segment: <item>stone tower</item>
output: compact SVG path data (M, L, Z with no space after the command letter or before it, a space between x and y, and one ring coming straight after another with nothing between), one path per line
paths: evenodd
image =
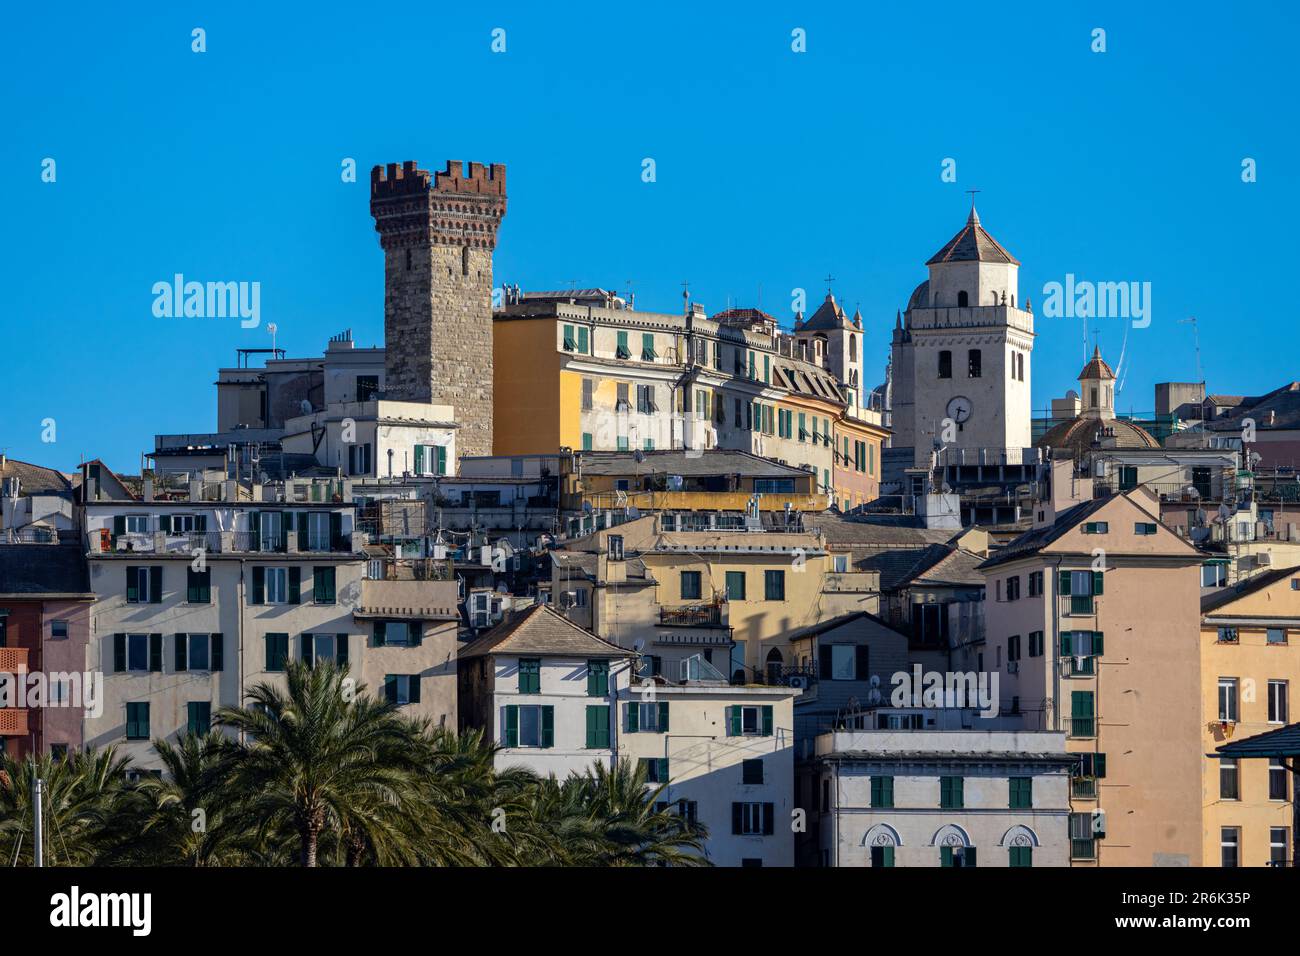
M493 433L493 359L492 324L493 256L497 232L506 207L506 173L504 165L448 162L446 171L434 173L419 169L413 160L374 167L371 174L371 211L385 256L385 399L451 405L460 428L457 438L458 455L492 455Z

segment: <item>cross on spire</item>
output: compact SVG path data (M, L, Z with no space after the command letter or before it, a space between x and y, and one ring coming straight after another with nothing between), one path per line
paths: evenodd
M828 293L832 292L831 291L831 285L836 278L828 271L828 275L823 279L827 284Z

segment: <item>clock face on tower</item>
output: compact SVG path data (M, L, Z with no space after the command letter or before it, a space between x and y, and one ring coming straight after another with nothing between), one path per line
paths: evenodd
M963 396L955 396L948 403L946 408L947 416L953 421L959 424L965 423L970 418L973 408L971 400Z

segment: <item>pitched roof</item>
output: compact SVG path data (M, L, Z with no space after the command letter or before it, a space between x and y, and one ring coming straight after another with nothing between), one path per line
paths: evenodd
M638 474L645 476L656 473L664 473L686 477L710 477L736 474L755 477L808 477L808 471L781 464L776 461L743 451L730 449L709 449L689 452L681 449L632 452L583 451L577 453L582 474L623 477Z
M1078 380L1091 379L1115 379L1115 373L1100 355L1099 347L1095 346L1093 355L1078 376Z
M930 265L943 262L970 261L995 262L1017 265L1021 264L981 226L978 214L973 206L965 226L925 264Z
M923 585L983 585L984 581L983 575L977 570L984 559L980 556L964 549L952 547L944 547L941 556L927 567L918 567L911 572L908 583Z
M495 654L524 655L530 654L565 657L620 657L631 656L631 652L609 642L574 624L547 605L538 604L522 612L516 612L490 631L460 649L458 659Z
M19 478L19 496L35 494L54 494L70 496L72 491L72 483L68 477L55 469L20 461L7 457L0 467L0 479Z
M1055 541L1111 501L1117 495L1109 495L1083 502L1058 514L1053 524L1039 528L1032 529L1018 536L977 566L983 570L1033 554Z
M1229 414L1206 422L1205 427L1210 430L1240 432L1244 418L1253 419L1257 430L1282 429L1300 429L1300 382L1293 381L1259 398L1247 398Z
M800 325L797 332L832 330L853 324L835 300L832 294L828 292L824 301L807 321Z
M846 613L799 629L788 634L785 639L789 642L815 637L850 623L860 620L867 620L907 640L907 635L895 628L879 617L867 611L856 611Z
M91 591L84 551L79 542L66 544L48 545L39 544L0 545L0 594L87 594Z
M1216 748L1216 752L1229 757L1254 757L1258 758L1273 757L1300 757L1300 722L1291 725L1222 745Z
M1201 603L1201 612L1205 614L1231 603L1238 599L1257 592L1285 578L1296 576L1300 571L1300 567L1293 566L1273 570L1255 575L1229 588L1222 589L1202 598Z

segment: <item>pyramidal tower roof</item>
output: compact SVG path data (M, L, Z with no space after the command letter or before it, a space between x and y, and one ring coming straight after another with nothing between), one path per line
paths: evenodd
M1116 377L1113 371L1100 355L1099 347L1095 346L1093 356L1078 376L1079 381L1090 379L1101 379L1112 380Z
M973 203L966 225L925 264L930 265L946 262L975 261L1012 264L1018 266L1020 263L982 227L977 211Z

